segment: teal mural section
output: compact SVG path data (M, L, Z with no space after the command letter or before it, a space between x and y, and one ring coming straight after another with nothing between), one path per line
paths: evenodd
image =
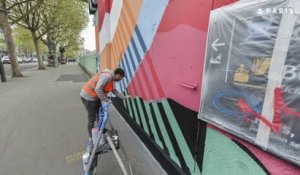
M214 130L207 128L204 157L203 168L202 174L205 175L266 175L265 171L243 150L237 145L229 138L225 136Z

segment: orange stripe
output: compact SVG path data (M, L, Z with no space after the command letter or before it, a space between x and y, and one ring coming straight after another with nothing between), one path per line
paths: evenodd
M119 38L117 31L116 30L115 38L114 36L114 41L113 42L116 47L116 48L118 55L117 60L120 56L121 50L120 48L120 44L118 40Z
M127 48L132 37L132 33L134 32L134 28L136 25L137 20L139 16L143 0L123 0L123 5L122 7L118 25L117 24L116 32L112 41L112 43L106 45L101 54L100 52L101 58L101 64L100 69L106 68L116 68L119 63L122 57L121 52L125 52ZM99 44L101 39L101 37L98 42Z
M128 24L131 24L129 25L134 27L133 28L135 27L135 22L137 21L135 21L133 16L132 15L131 10L130 12L130 7L128 7L128 5L124 0L125 7L125 11L124 11L126 15L125 14L126 21L127 19Z

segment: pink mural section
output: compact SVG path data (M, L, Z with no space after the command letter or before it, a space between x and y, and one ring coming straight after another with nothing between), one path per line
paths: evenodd
M210 10L212 5L212 1L205 1L207 2L196 0L198 1L190 1L187 3L184 1L170 1L167 7L151 47L144 60L141 65L142 65L150 59L153 65L152 71L158 76L154 79L150 76L151 83L143 85L147 89L155 88L151 94L147 92L143 94L134 91L135 84L139 84L139 77L134 77L130 85L129 86L133 95L138 95L147 100L153 99L157 100L161 98L170 98L178 102L191 110L198 111L201 88L202 74L202 68L198 66L203 64L204 60L206 39L209 15ZM157 93L155 84L159 84L159 86L164 93ZM137 71L143 73L143 69ZM181 9L190 9L184 11Z
M98 24L100 29L101 29L103 24L105 15L106 13L110 13L112 6L113 0L98 0L98 18L99 24Z
M202 76L206 45L206 40L209 17L210 9L217 8L231 3L234 1L214 1L193 0L188 2L184 1L170 1L165 11L164 15L152 44L149 50L146 54L135 75L128 86L129 93L134 96L139 96L148 101L157 100L164 98L169 98L174 100L189 109L195 111L199 111ZM284 174L300 174L299 168L262 150L255 146L234 136L226 133L214 127L210 126L212 128L219 131L223 134L245 146L269 172L275 175Z
M139 34L138 30L143 27L136 25L132 33L128 32L126 35L132 34L132 40L126 37L130 42L127 50L120 49L124 55L120 61L125 68L125 71L132 73L133 77L127 77L128 84L123 85L124 91L127 89L130 95L140 97L150 103L154 101L165 99L171 99L188 109L195 112L199 111L203 71L205 54L206 42L210 10L235 2L231 0L170 0L164 12L161 20L155 25L159 25L152 42L149 47L147 46L145 53L139 43L146 45L144 33ZM209 125L209 128L219 131L220 135L224 135L233 140L238 142L250 151L249 157L255 156L255 161L269 172L276 175L278 174L295 175L300 174L300 168L293 165L268 153L249 143ZM105 13L115 13L111 10L112 0L98 0L98 27L100 32L105 17ZM118 42L117 48L120 48L126 32L123 29L117 30ZM120 19L123 19L122 26L131 18L121 13ZM131 13L130 8L124 8L126 13ZM136 64L137 70L133 70L133 64ZM188 121L192 116L185 116ZM144 12L142 6L139 14ZM139 53L142 58L136 58ZM149 14L148 18L151 18L151 14ZM139 20L137 24L142 24ZM235 149L242 149L238 147Z

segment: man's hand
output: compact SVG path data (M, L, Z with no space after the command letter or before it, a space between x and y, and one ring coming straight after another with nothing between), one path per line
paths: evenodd
M112 100L110 99L109 99L105 101L102 101L102 105L104 103L108 103L109 105L112 104Z
M128 99L133 98L131 95L126 95L125 98Z

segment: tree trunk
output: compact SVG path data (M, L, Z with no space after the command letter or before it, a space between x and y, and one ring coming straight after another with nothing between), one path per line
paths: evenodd
M41 70L45 69L43 62L43 61L40 56L39 46L38 41L36 34L36 33L35 31L31 31L32 36L36 52L37 58L38 60L39 70Z
M48 32L47 35L47 40L45 42L46 46L47 44L48 52L48 66L55 66L54 60L55 58L54 52L55 54L55 52L53 43L50 38L50 34Z
M12 34L12 30L10 25L8 19L7 13L3 11L0 11L0 25L3 31L7 48L10 61L11 68L12 72L12 77L22 77L22 74L20 68L16 59L16 50L14 40ZM4 4L5 0L0 0L0 6L4 8Z

